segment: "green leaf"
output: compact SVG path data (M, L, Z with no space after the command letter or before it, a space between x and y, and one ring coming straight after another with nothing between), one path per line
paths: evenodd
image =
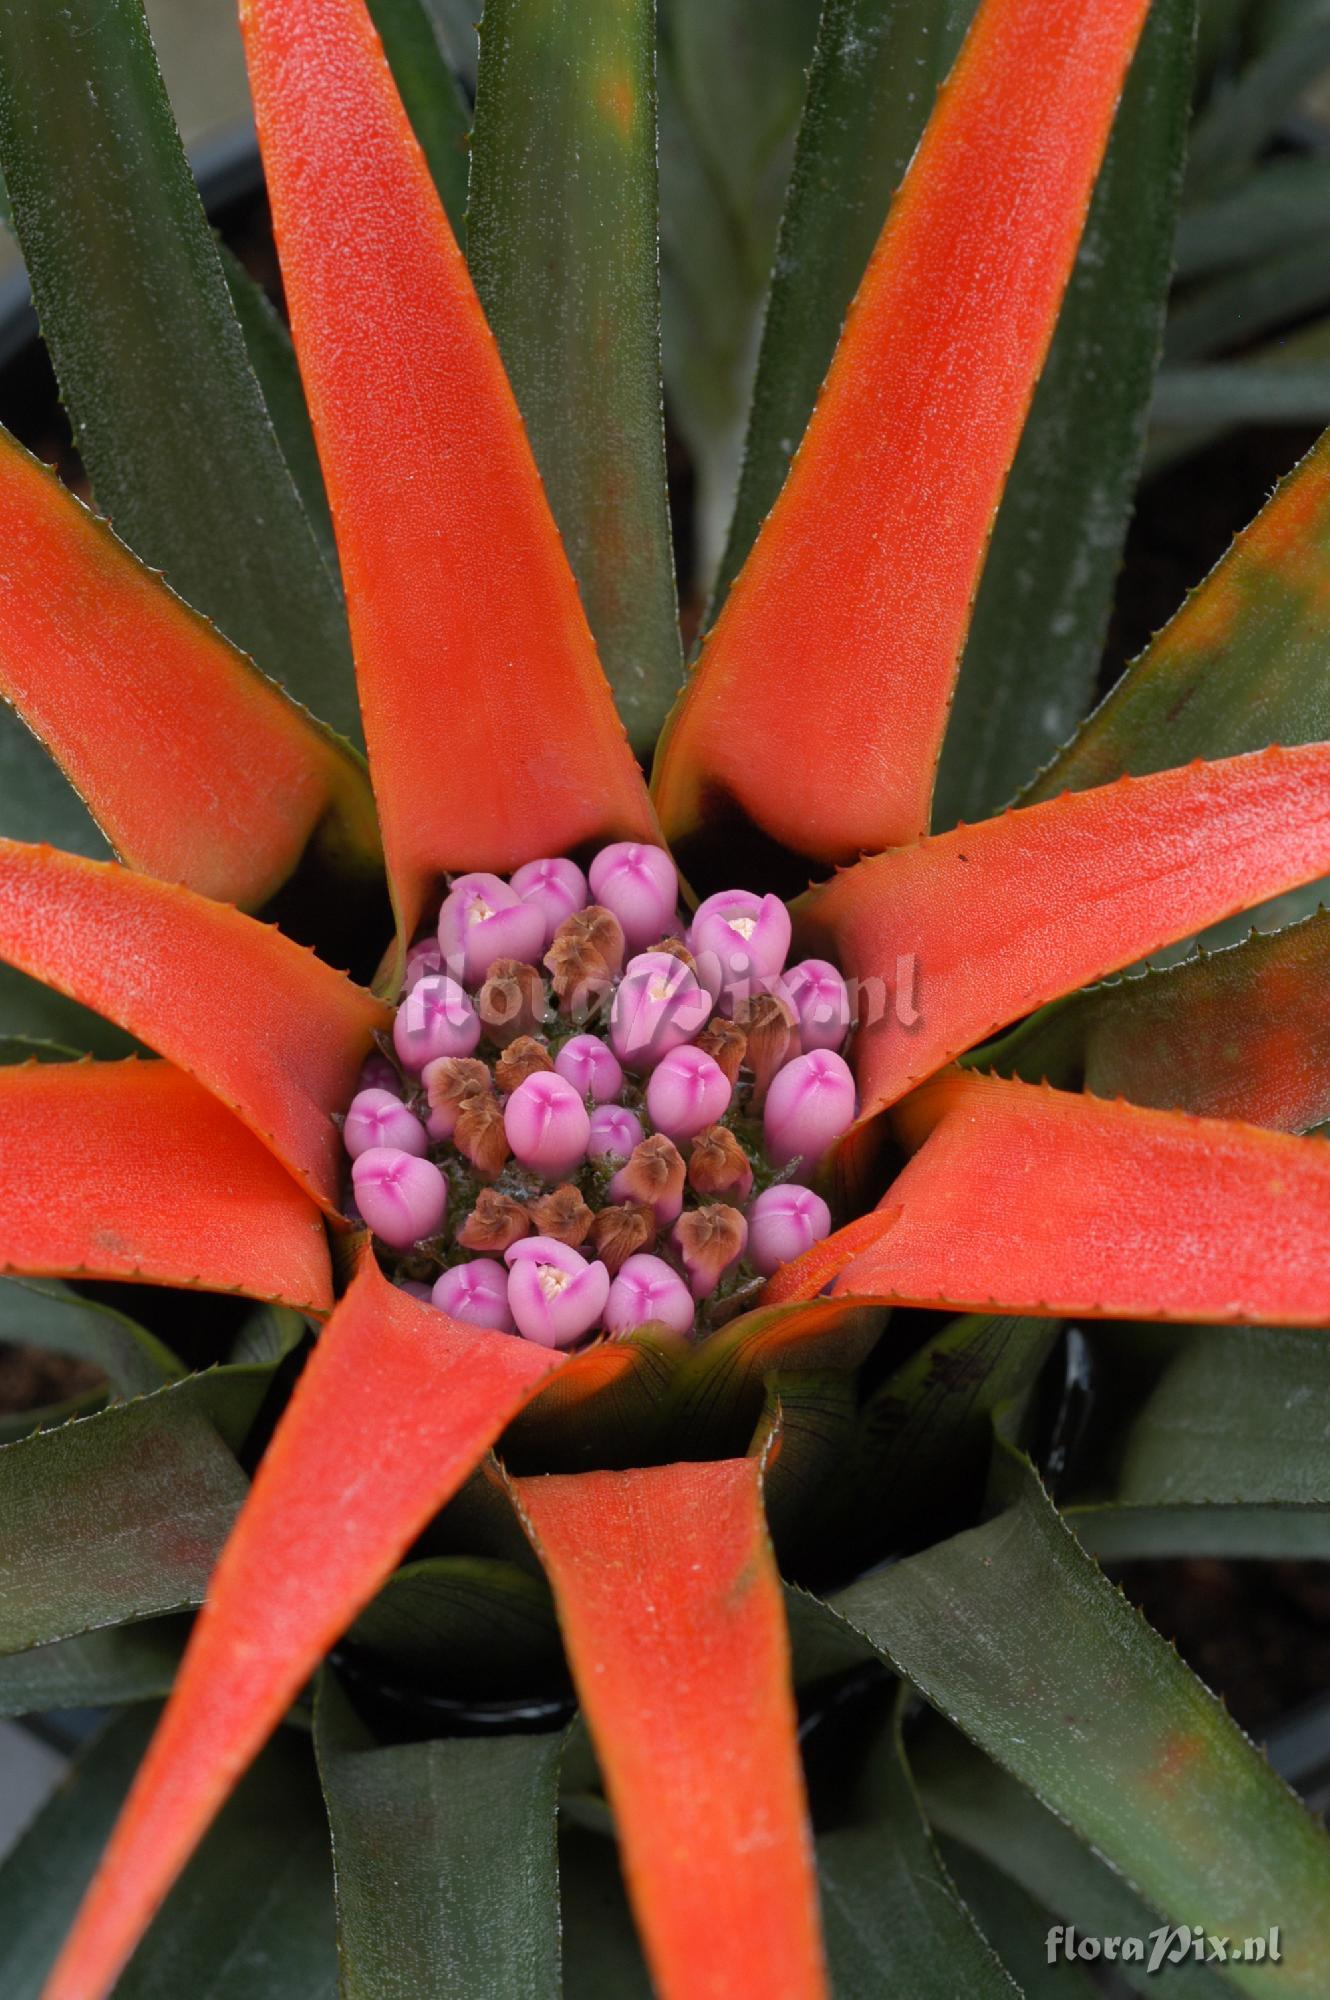
M346 1643L381 1669L420 1683L434 1696L500 1701L525 1696L565 1678L557 1624L548 1587L542 1580L505 1562L488 1558L458 1556L422 1560L398 1569L348 1632Z
M943 1862L984 1933L1028 2000L1094 2000L1098 1990L1079 1966L1059 1958L1048 1964L1047 1936L1054 1919L1048 1909L1029 1897L1018 1885L971 1850L943 1836L936 1840Z
M555 0L535 8L518 0L488 0L481 43L468 226L469 265L507 368L621 715L638 754L648 755L683 678L666 489L660 374L653 6L650 0Z
M1169 283L1190 99L1196 0L1155 0L1136 54L1053 341L1001 504L977 597L940 764L933 822L938 829L987 817L1004 805L1063 742L1093 696L1141 462Z
M965 1843L1084 1937L1148 1937L1159 1925L1159 1915L1029 1792L950 1729L937 1725L912 1746L910 1762L928 1816L934 1827ZM1136 1992L1161 1995L1163 2000L1224 2000L1233 1990L1218 1973L1189 1959L1148 1972L1142 1963L1120 1962L1118 1972Z
M224 244L219 242L222 269L250 362L287 467L330 574L339 577L335 537L314 436L290 333L260 285L252 279Z
M60 1062L78 1060L80 1051L63 1044L49 1040L3 1034L0 1038L0 1062L7 1065L28 1062Z
M1019 1991L991 1950L940 1863L906 1769L894 1713L898 1705L895 1689L888 1683L873 1696L877 1717L866 1715L863 1699L826 1714L805 1739L817 1801L819 1766L827 1761L829 1732L841 1737L833 1753L843 1767L834 1823L817 1835L816 1850L827 1954L836 2000L877 2000L885 1993L908 1995L911 2000L952 2000L960 1992L970 2000L998 2000Z
M0 1653L15 1653L53 1640L202 1602L206 1582L244 1496L247 1484L231 1452L201 1412L171 1388L0 1449Z
M179 1362L154 1335L111 1307L82 1296L60 1282L14 1277L0 1279L0 1340L78 1357L99 1367L122 1397L146 1395L185 1374Z
M1271 254L1323 235L1330 198L1330 161L1323 156L1294 154L1274 158L1246 176L1232 189L1203 204L1186 208L1180 221L1177 240L1178 276L1183 278L1248 262L1252 258Z
M448 58L444 29L431 13L428 0L368 0L369 11L383 45L402 99L459 243L466 247L468 177L468 147L471 113ZM478 16L480 9L473 4L469 11Z
M1288 28L1272 37L1231 88L1218 92L1196 123L1191 140L1189 176L1193 187L1239 180L1281 121L1291 112L1312 77L1330 62L1330 11L1321 0L1301 7Z
M155 1393L0 1448L0 1653L11 1653L90 1630L197 1604L247 1488L236 1459L272 1383L275 1361L220 1366L169 1383Z
M1330 433L1280 485L1273 498L1052 763L1023 797L1025 803L1111 782L1125 772L1140 775L1185 764L1193 759L1229 756L1277 743L1296 744L1330 737L1330 680L1323 669L1330 629Z
M1110 1459L1098 1476L1083 1476L1063 1511L1080 1539L1100 1555L1117 1558L1138 1554L1207 1554L1325 1559L1330 1553L1330 1462L1327 1458L1325 1409L1330 1398L1330 1350L1324 1333L1250 1328L1197 1329L1184 1335L1139 1409L1115 1428ZM1113 1367L1111 1335L1105 1349L1106 1365Z
M759 332L794 138L820 11L816 0L769 0L759 10L748 0L673 0L661 22L659 53L663 361L668 404L695 462L697 485L694 504L695 572L705 592L720 560L733 507Z
M971 1517L982 1496L990 1456L994 1412L1029 1393L1061 1332L1060 1321L973 1315L947 1321L873 1392L863 1407L848 1474L854 1516L871 1521L874 1551L917 1536L922 1522L932 1536Z
M1162 426L1202 428L1213 425L1325 423L1330 414L1330 364L1319 358L1293 365L1281 357L1275 365L1261 366L1254 355L1238 362L1164 368L1157 379L1151 419Z
M316 1747L332 1833L343 2000L385 2000L385 1996L450 1996L450 2000L554 2000L559 1991L558 1881L555 1834L561 1734L460 1738L379 1748L334 1679L324 1672L316 1705Z
M44 332L98 504L140 556L163 569L180 593L317 713L347 736L358 729L347 634L337 586L322 559L272 429L158 72L140 0L62 0L61 6L34 8L22 0L0 3L0 157Z
M1273 934L1254 933L1241 944L1093 987L1041 1011L975 1059L977 1063L1036 1082L1207 1116L1237 1118L1292 1132L1305 1132L1330 1119L1330 911L1323 911Z
M843 1371L809 1369L775 1374L767 1382L766 1402L750 1451L766 1457L762 1492L769 1530L783 1570L799 1570L803 1554L825 1550L827 1533L835 1533L830 1513L841 1497L842 1474L853 1445L858 1416L858 1393L854 1375Z
M188 1618L166 1616L119 1628L106 1628L55 1641L0 1660L0 1715L17 1716L52 1710L122 1706L163 1697L170 1691L189 1626Z
M132 1038L100 1016L6 964L0 963L0 1029L7 1038L32 1039L55 1042L84 1054L112 1060L133 1053L139 1045Z
M1271 256L1262 256L1205 284L1189 288L1181 302L1172 307L1168 320L1164 355L1170 363L1197 360L1233 345L1246 345L1270 329L1298 319L1330 302L1330 239L1322 234L1305 245Z
M561 1822L559 1842L559 1879L563 1941L563 1992L566 2000L652 2000L653 1993L623 1886L614 1840L569 1824L565 1816Z
M152 1731L155 1714L141 1710L114 1721L79 1758L71 1773L0 1867L0 1988L9 2000L38 2000L45 1977L72 1921Z
M1279 1966L1230 1965L1236 1988L1253 1995L1320 1994L1330 1938L1330 1839L1257 1754L1218 1703L1103 1576L1049 1504L1032 1470L1002 1447L1008 1503L995 1518L837 1593L831 1607L978 1744L1126 1877L1146 1901L1178 1922L1241 1938L1280 1924L1285 1954Z
M281 1732L241 1782L115 1988L117 2000L202 2000L336 2000L338 1984L326 1832L307 1744L291 1732ZM65 1783L0 1869L0 1988L8 2000L38 2000L41 1985L96 1865L156 1718L147 1710L118 1719L81 1755Z
M108 858L112 850L83 803L38 739L28 730L11 707L0 700L0 835L32 842L42 841L95 858Z
M832 357L848 307L973 9L973 0L921 0L903 7L894 0L826 0L821 15L775 257L736 502L711 608L713 616L752 546L757 530L777 497Z

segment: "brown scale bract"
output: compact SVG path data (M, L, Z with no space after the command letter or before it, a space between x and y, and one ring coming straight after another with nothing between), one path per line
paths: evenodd
M457 1239L461 1246L478 1253L499 1256L514 1243L531 1233L532 1223L526 1209L515 1198L486 1187L481 1192Z
M741 1256L746 1246L747 1228L744 1217L737 1209L725 1204L711 1204L682 1213L672 1230L670 1239L685 1263L695 1297L704 1298L712 1292L725 1273Z
M571 1012L586 1013L602 998L623 966L625 947L624 933L616 917L602 906L591 905L568 916L558 928L543 961L551 972L554 991L561 1004Z
M751 1164L734 1134L723 1125L713 1124L698 1133L692 1143L688 1164L688 1181L694 1191L705 1198L732 1195L744 1200L752 1189L753 1175Z
M547 1019L548 1007L543 980L537 968L512 958L498 958L493 963L476 999L476 1009L488 1039L498 1047L505 1048L519 1038L528 1038Z
M571 1184L562 1184L531 1204L528 1210L538 1235L550 1238L574 1248L582 1246L593 1224L593 1212L583 1199L579 1190Z
M422 1078L431 1110L435 1112L457 1112L467 1099L492 1094L492 1079L487 1066L477 1059L468 1057L442 1057L426 1065Z
M459 1109L454 1134L454 1144L484 1178L495 1179L508 1161L509 1151L504 1125L503 1110L494 1094L477 1095L466 1097Z
M747 1051L747 1037L743 1029L729 1019L718 1016L714 1017L695 1039L695 1045L715 1061L733 1088L736 1082Z
M612 1278L616 1276L629 1257L651 1250L656 1238L656 1225L652 1210L644 1204L630 1203L610 1206L596 1214L591 1222L590 1237L596 1256L605 1264Z
M774 1074L787 1059L797 1053L798 1045L796 1018L790 1006L775 994L758 994L740 1002L736 1009L736 1022L745 1034L747 1043L746 1061L755 1078L751 1102L754 1108L762 1105Z
M500 1091L508 1095L533 1074L552 1071L555 1066L545 1045L531 1035L521 1035L510 1043L496 1064L494 1077Z
M634 1149L618 1177L619 1185L632 1201L648 1204L656 1213L663 1202L681 1200L684 1188L686 1168L682 1156L671 1140L658 1132L641 1141Z

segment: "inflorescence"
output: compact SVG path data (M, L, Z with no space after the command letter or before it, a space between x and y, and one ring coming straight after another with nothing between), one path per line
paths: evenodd
M855 1084L841 1051L851 1025L849 991L835 966L813 958L787 968L792 923L781 900L736 889L708 897L685 928L673 862L657 847L619 842L599 852L586 875L567 858L532 861L506 881L484 872L456 877L441 906L436 933L411 947L391 1039L367 1062L342 1130L351 1165L347 1212L367 1225L397 1282L456 1318L559 1348L657 1323L683 1335L705 1335L752 1301L767 1276L830 1232L829 1209L806 1181L827 1147L854 1121Z

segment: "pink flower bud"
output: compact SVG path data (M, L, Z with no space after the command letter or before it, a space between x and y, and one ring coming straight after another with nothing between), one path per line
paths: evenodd
M789 1063L773 1077L764 1109L764 1130L767 1154L778 1167L800 1158L813 1166L833 1143L854 1121L856 1105L853 1077L843 1058L829 1050L817 1050Z
M447 1205L447 1184L440 1170L429 1161L393 1148L371 1148L354 1161L352 1178L357 1206L366 1224L387 1246L401 1251L438 1232L443 1223Z
M610 1025L610 1042L617 1057L632 1069L649 1070L673 1049L686 1044L705 1025L711 1009L710 999L687 964L669 954L647 952L631 960L613 997Z
M519 868L511 877L510 886L521 900L539 909L544 922L544 933L539 950L547 949L564 918L586 907L589 899L587 879L573 861L560 857L533 861Z
M446 974L424 975L400 1004L393 1026L394 1046L404 1068L417 1075L431 1062L449 1056L469 1056L480 1040L481 1024L463 988Z
M525 902L499 877L481 872L459 876L441 906L438 931L440 950L449 969L469 985L478 986L496 958L509 957L525 962L535 961L544 945L544 914L535 903Z
M571 1085L555 1072L541 1071L530 1076L511 1094L504 1111L504 1129L510 1150L523 1166L551 1181L566 1179L585 1158L590 1132L590 1119L581 1099Z
M770 1188L756 1199L749 1211L748 1255L756 1270L764 1277L770 1277L779 1267L801 1255L830 1234L831 1218L828 1206L813 1190L794 1183Z
M607 1104L618 1097L624 1086L624 1073L616 1057L604 1041L590 1034L581 1034L573 1037L561 1048L554 1060L554 1069L584 1098L590 1096L597 1105Z
M713 955L721 963L723 983L754 975L776 976L781 972L791 944L791 918L780 898L770 894L760 897L744 890L730 890L711 896L700 905L689 931L689 942L695 956Z
M390 1148L423 1157L427 1149L427 1140L424 1128L397 1096L383 1089L367 1089L357 1093L347 1110L343 1127L343 1137L346 1150L353 1160L372 1148Z
M530 1237L512 1245L504 1254L508 1267L508 1302L519 1333L548 1348L566 1348L601 1321L611 1283L607 1269L600 1261L587 1262L577 1250L550 1238Z
M789 968L784 976L785 993L795 1011L803 1052L824 1048L840 1051L851 1024L850 998L845 981L833 965L823 960L809 959Z
M424 976L441 974L444 970L443 958L435 938L427 938L413 945L407 955L403 980L402 993L403 998Z
M731 1101L731 1087L722 1070L709 1055L694 1047L687 1046L674 1050L657 1065L647 1084L646 1105L653 1126L677 1142L688 1140L723 1116Z
M589 1159L619 1158L626 1161L644 1137L641 1121L630 1111L620 1106L600 1105L590 1114L587 1153Z
M434 1305L454 1319L504 1333L513 1333L516 1329L508 1299L508 1274L503 1264L495 1259L481 1257L449 1268L436 1281L431 1296Z
M589 871L590 892L596 903L611 911L621 924L629 951L635 952L666 935L678 901L678 877L671 859L661 848L634 843L615 843L601 850L592 862Z
M394 1282L397 1288L402 1290L410 1296L424 1303L432 1303L431 1287L420 1281L411 1279L397 1278Z
M695 1310L691 1294L676 1272L660 1258L643 1253L629 1256L611 1284L604 1312L605 1329L611 1334L624 1335L649 1322L661 1322L679 1334L686 1334L693 1325Z
M684 1264L693 1297L700 1300L710 1296L727 1272L743 1257L749 1228L741 1212L727 1204L711 1204L682 1213L670 1233L670 1242Z

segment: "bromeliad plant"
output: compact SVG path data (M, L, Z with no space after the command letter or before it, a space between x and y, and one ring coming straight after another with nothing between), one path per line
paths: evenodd
M1284 1957L1228 1967L1241 1991L1317 1993L1328 1944L1330 1845L1195 1679L1117 1594L1086 1550L1280 1545L1292 1502L1305 1532L1329 1497L1315 1442L1274 1431L1323 1384L1330 1206L1324 1011L1326 918L1145 978L1086 985L1330 871L1330 735L1324 688L1330 460L1318 449L1016 807L993 816L1085 703L1141 444L1187 97L1190 6L1165 0L984 0L914 149L966 8L826 0L788 195L737 506L707 634L644 782L640 762L678 670L657 379L652 9L489 0L462 254L463 104L410 0L243 0L247 58L304 403L276 322L209 242L172 135L137 4L1 5L0 155L44 326L107 529L11 441L0 450L0 686L114 845L116 862L8 838L0 849L0 946L19 1006L62 995L76 1062L14 1040L0 1078L0 1241L8 1329L97 1357L124 1400L0 1451L8 1552L0 1694L11 1710L142 1701L173 1679L178 1609L207 1595L108 1848L45 1990L51 2000L105 1995L249 1763L221 1826L228 1929L296 1852L309 1775L290 1730L311 1674L347 1994L553 1994L565 1911L567 1991L632 1993L642 1977L602 1865L611 1823L653 1986L664 1996L1052 1992L1039 1911L1143 1936L1159 1919L1233 1939L1279 1927ZM744 10L674 0L661 49L670 141L721 186L748 142L738 116L698 138L720 33ZM223 1366L193 1372L113 1299L166 1327L149 1286L258 1301ZM271 1995L327 1990L318 1874L269 1920ZM1079 1454L1046 1406L1068 1347L1109 1381ZM143 1734L133 1723L91 1752L78 1826L97 1839ZM51 1926L10 1864L10 1971L32 1991ZM707 269L666 208L668 310ZM350 731L338 567L369 763L298 702ZM696 425L703 341L676 336L673 393ZM791 8L748 18L780 70ZM75 1521L107 1563L48 1560ZM93 1013L155 1053L113 1061ZM189 1359L218 1359L217 1337L201 1298ZM1065 1485L1055 1512L1027 1452Z

